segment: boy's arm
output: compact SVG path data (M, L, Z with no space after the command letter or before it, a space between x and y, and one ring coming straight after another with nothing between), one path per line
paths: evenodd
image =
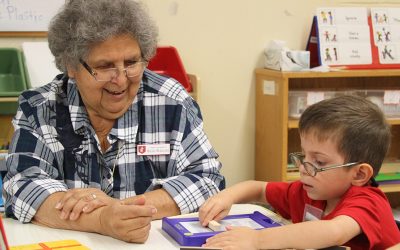
M341 245L347 242L362 232L360 227L355 220L350 217L342 215L330 220L311 221L260 230L255 230L245 227L231 227L225 232L220 233L208 239L203 246L227 249L285 249L289 248L302 249L306 249L310 248L315 249Z
M235 185L230 188L223 190L222 192L226 191L233 199L233 204L240 203L256 202L260 202L267 203L265 193L267 182L266 182L250 180L248 181L242 182Z
M241 182L232 186L220 192L217 196L220 194L222 195L231 197L233 204L245 203L252 202L263 202L263 203L267 202L265 197L265 193L267 182L249 180L247 181Z
M214 220L219 220L223 218L228 214L232 204L238 203L257 202L266 202L265 193L266 182L256 181L246 181L237 184L231 187L224 190L208 199L199 210L199 219L202 225L204 226L208 225L209 221Z
M276 227L259 231L258 244L257 243L258 248L272 248L276 249L292 247L301 249L310 248L321 248L331 246L336 246L344 244L362 232L361 228L355 220L349 216L341 215L329 220L322 220L310 221L287 225L280 227Z

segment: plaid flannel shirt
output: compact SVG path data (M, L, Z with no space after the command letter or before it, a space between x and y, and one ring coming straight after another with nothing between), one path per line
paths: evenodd
M15 131L6 162L7 172L4 180L3 191L7 216L12 216L23 222L30 222L40 205L50 194L74 188L99 188L113 198L123 199L162 187L170 194L180 209L181 213L196 212L206 199L225 187L225 179L219 172L221 165L214 150L203 130L203 121L198 105L177 81L156 74L146 69L138 92L132 104L125 114L117 119L107 138L111 146L106 152L102 153L100 145L74 81L65 75L59 75L51 83L36 89L23 92L19 99L19 107L13 122ZM139 144L170 144L170 155L138 155L136 151Z

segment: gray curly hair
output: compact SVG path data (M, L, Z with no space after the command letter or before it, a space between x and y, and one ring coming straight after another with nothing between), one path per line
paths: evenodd
M146 11L143 5L137 1L129 0L69 0L52 20L49 27L48 36L49 47L55 58L55 62L58 69L63 72L67 72L67 64L77 70L79 63L79 59L87 57L90 50L91 46L102 42L115 35L128 34L135 38L139 45L143 59L147 61L151 59L155 52L157 45L158 30L155 24Z

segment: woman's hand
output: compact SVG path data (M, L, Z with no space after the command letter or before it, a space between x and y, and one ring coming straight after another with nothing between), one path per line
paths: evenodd
M201 207L199 211L199 220L202 225L203 226L207 226L210 221L214 220L218 221L225 217L229 212L233 202L233 201L230 194L224 191L221 192L209 198Z
M118 201L110 205L101 208L100 219L100 223L101 227L98 233L110 236L127 242L138 243L143 243L147 240L151 226L152 216L157 213L157 209L153 206L145 205L145 196L138 196L137 199L133 199L121 201Z
M116 201L116 200L106 195L105 193L98 189L92 188L79 188L75 189L71 189L66 192L60 201L56 204L55 208L61 211L60 218L65 220L68 219L72 220L76 220L80 217L81 213L89 213L98 208L104 206L111 204Z
M226 226L228 231L220 233L210 238L208 238L206 242L202 247L211 247L220 248L224 250L236 250L245 249L247 250L258 249L258 245L259 231L251 229L247 227L234 227Z

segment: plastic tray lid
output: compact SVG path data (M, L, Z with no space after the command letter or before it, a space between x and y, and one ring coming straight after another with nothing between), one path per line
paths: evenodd
M156 55L151 59L148 65L148 69L149 69L159 74L168 76L173 78L180 82L188 92L192 92L192 86L185 70L183 64L176 48L172 46L161 46L163 47L158 47L156 51Z

